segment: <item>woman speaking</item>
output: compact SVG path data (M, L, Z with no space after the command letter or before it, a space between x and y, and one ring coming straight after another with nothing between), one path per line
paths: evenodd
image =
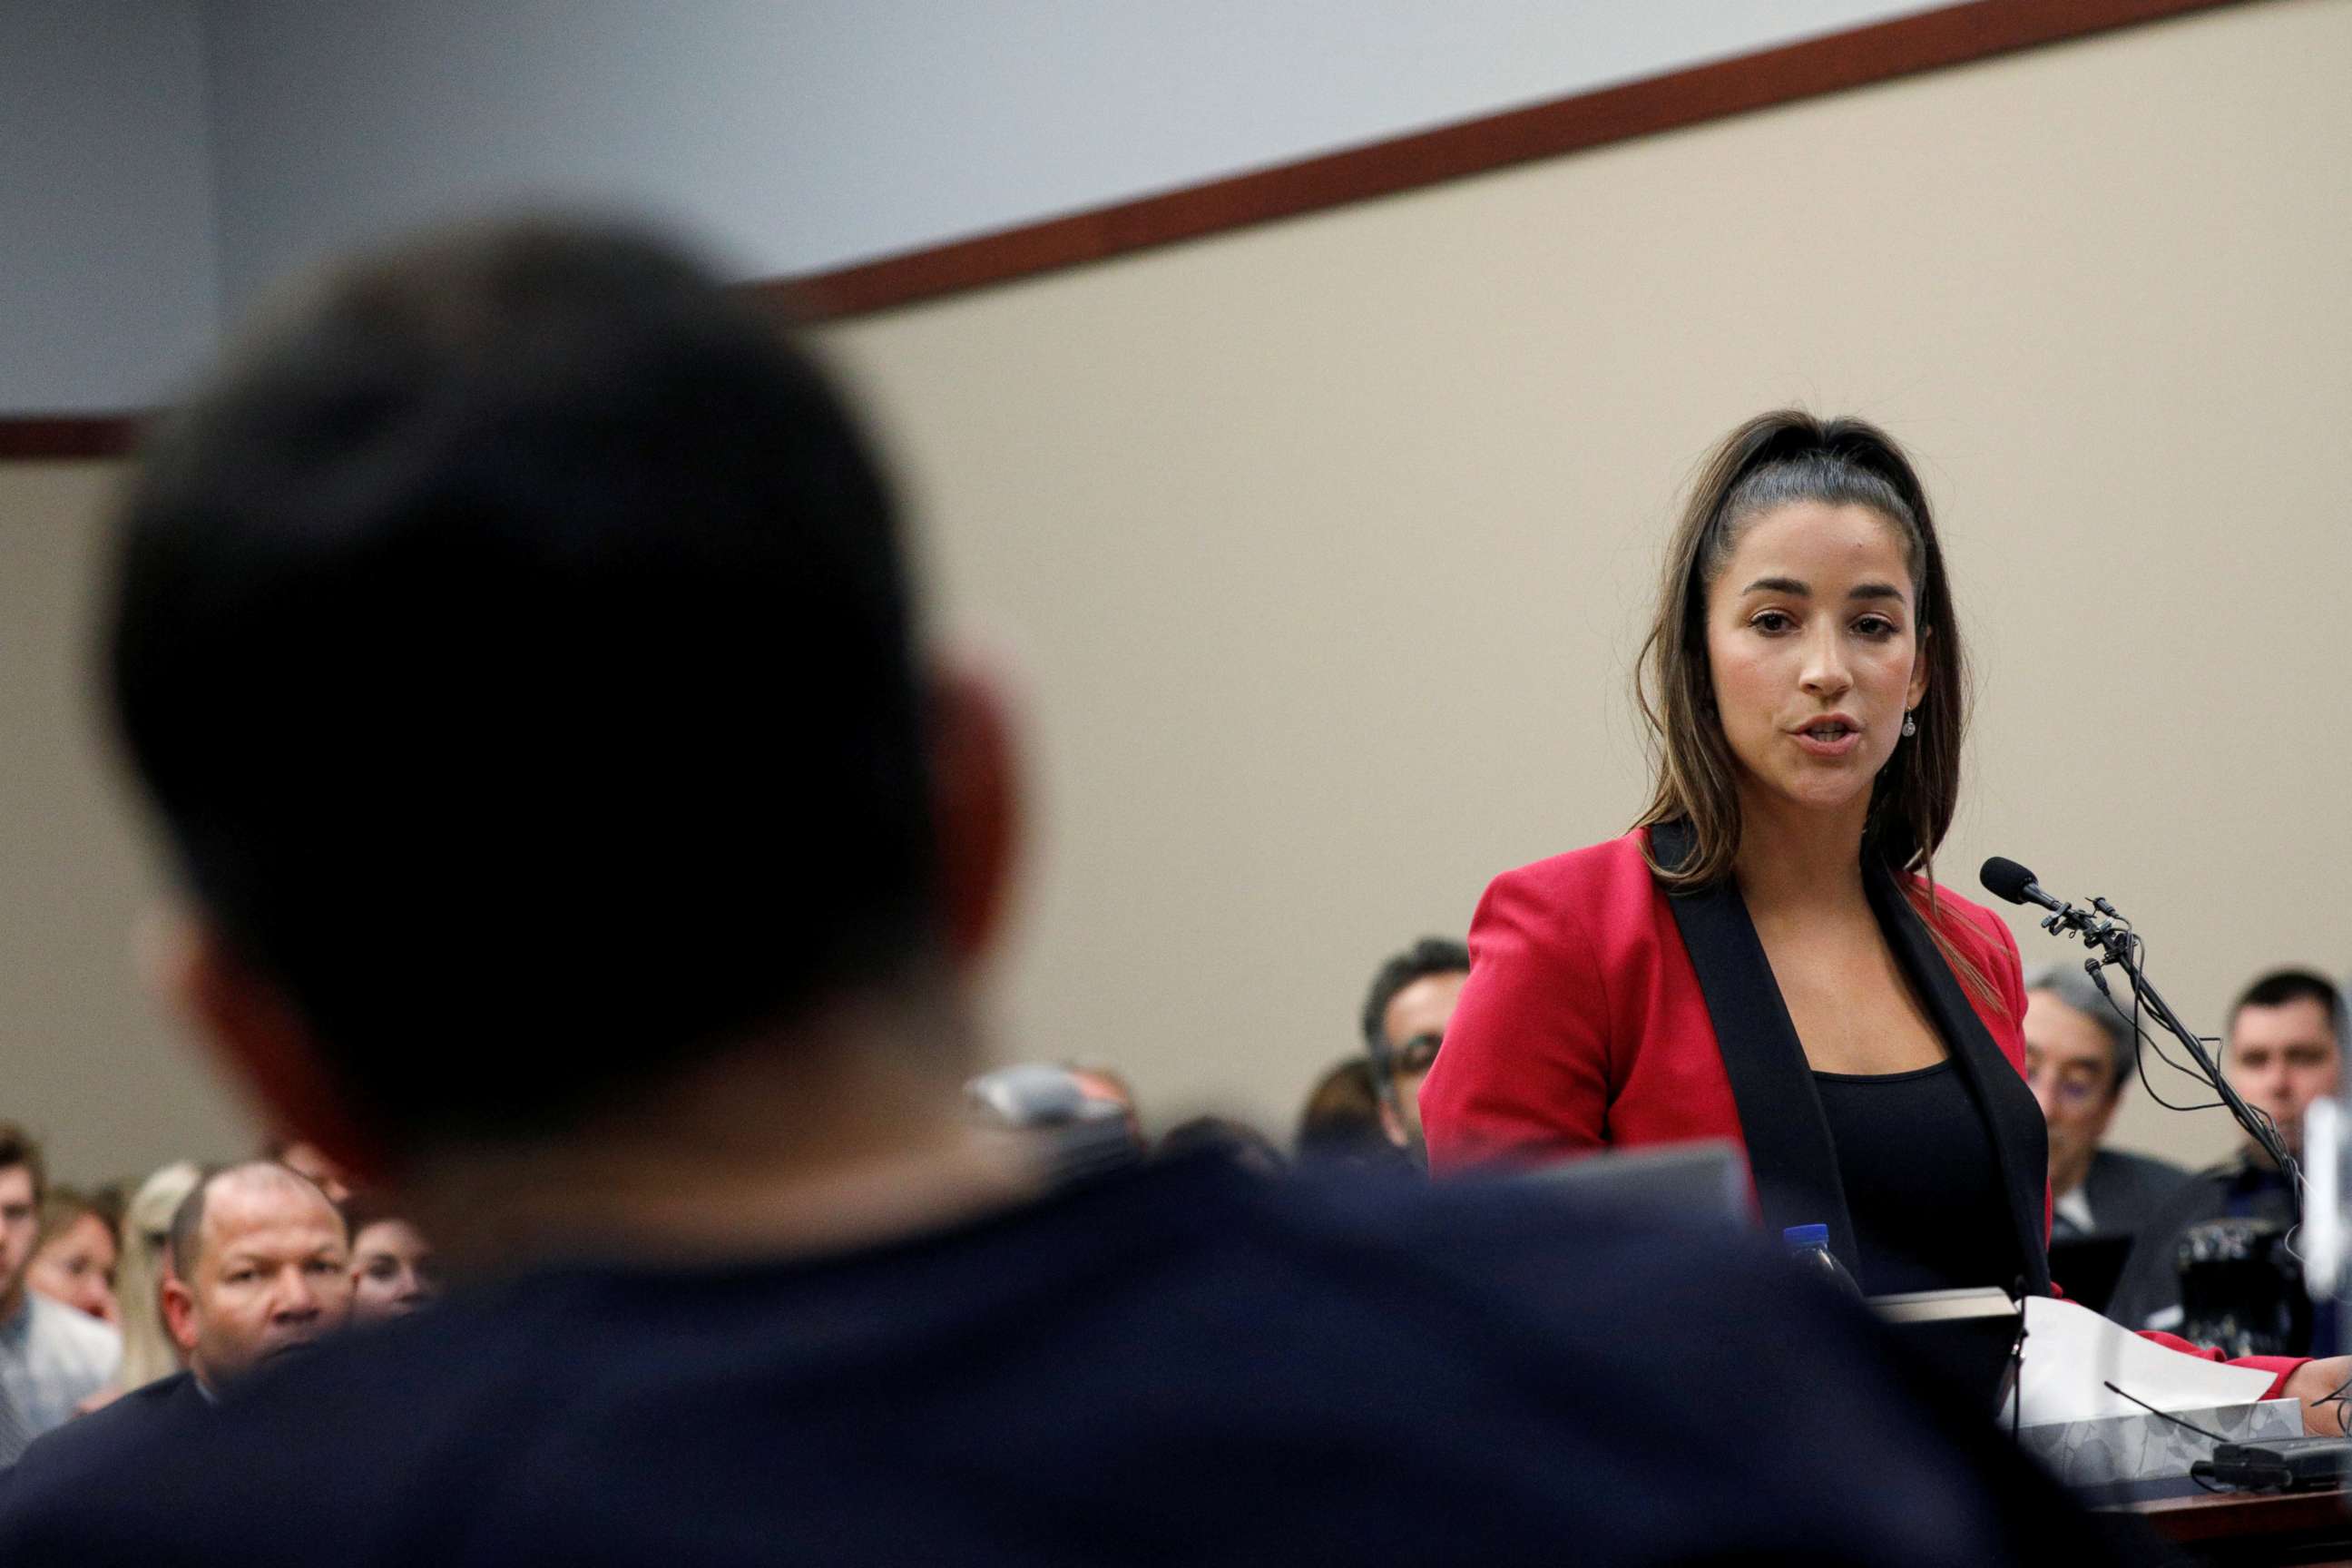
M2045 1127L2022 1075L2022 983L2016 945L2000 919L1936 886L1931 859L1954 815L1966 715L1966 658L1927 500L1911 465L1890 437L1864 422L1780 411L1733 432L1705 468L1672 541L1636 689L1655 739L1656 777L1650 805L1627 836L1506 873L1486 889L1469 933L1474 969L1420 1099L1432 1169L1717 1137L1744 1144L1766 1226L1826 1224L1832 1250L1869 1293L1989 1284L2048 1294ZM2296 1373L2307 1412L2332 1362Z
M1925 493L1893 440L1866 424L1779 412L1748 422L1708 462L1674 538L1640 675L1640 702L1656 734L1657 784L1639 826L1625 837L1506 874L1487 889L1471 929L1474 971L1422 1098L1433 1167L1718 1136L1744 1142L1768 1225L1828 1224L1832 1249L1869 1292L2016 1282L2046 1290L2044 1124L2022 1077L2021 966L2004 924L1923 877L1954 813L1965 711L1964 648Z

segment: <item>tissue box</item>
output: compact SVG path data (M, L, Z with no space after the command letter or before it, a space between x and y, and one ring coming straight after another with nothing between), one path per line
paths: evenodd
M2023 1426L2019 1435L2020 1444L2069 1487L2084 1488L2129 1481L2187 1478L2192 1462L2211 1458L2212 1443L2162 1415L2146 1413ZM2292 1398L2175 1412L2175 1416L2234 1442L2254 1442L2305 1435L2300 1405Z

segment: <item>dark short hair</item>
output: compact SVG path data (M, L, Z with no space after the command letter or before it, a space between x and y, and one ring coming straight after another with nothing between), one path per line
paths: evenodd
M273 1160L252 1160L231 1164L207 1166L174 1210L167 1235L167 1256L171 1271L184 1282L192 1281L194 1268L201 1254L202 1230L210 1192L221 1180L242 1173L268 1173L316 1193L321 1204L336 1214L349 1238L352 1227L348 1218L308 1176Z
M1257 1174L1278 1174L1287 1164L1277 1146L1263 1133L1245 1123L1220 1116L1203 1115L1182 1121L1166 1131L1152 1152L1155 1159L1175 1159L1203 1152L1211 1152Z
M1457 940L1433 936L1424 938L1384 962L1375 974L1364 1001L1360 1027L1368 1051L1380 1057L1385 1044L1382 1035L1386 1010L1397 994L1412 984L1432 975L1468 972L1472 964L1466 946Z
M2317 1002L2340 1046L2344 1023L2343 1003L2337 987L2323 976L2305 969L2285 968L2264 973L2250 984L2233 1003L2229 1015L2232 1027L2239 1013L2248 1006L2275 1007L2304 1000Z
M23 1126L11 1122L0 1121L0 1171L21 1166L27 1171L31 1182L33 1201L37 1207L45 1201L47 1191L46 1166L40 1143Z
M549 1133L824 996L905 971L936 939L935 859L909 593L887 486L841 397L760 306L663 242L623 227L539 221L434 236L362 259L283 310L148 441L120 527L106 652L115 713L190 884L226 941L301 1010L330 1068L388 1145Z

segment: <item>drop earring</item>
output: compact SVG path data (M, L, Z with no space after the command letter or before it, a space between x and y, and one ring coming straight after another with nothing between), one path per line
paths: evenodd
M1916 736L1917 730L1916 721L1913 714L1907 711L1900 732L1905 738Z

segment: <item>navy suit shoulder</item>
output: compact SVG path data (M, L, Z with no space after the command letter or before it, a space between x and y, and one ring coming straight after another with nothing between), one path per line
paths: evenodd
M2105 1149L2097 1150L2084 1179L2084 1192L2098 1235L2130 1235L2141 1229L2162 1204L2190 1178L2188 1170L2151 1156Z
M192 1373L184 1371L124 1394L102 1407L45 1434L26 1448L10 1472L10 1497L27 1498L39 1489L79 1484L84 1477L111 1473L117 1458L160 1433L181 1431L207 1416L211 1407Z

